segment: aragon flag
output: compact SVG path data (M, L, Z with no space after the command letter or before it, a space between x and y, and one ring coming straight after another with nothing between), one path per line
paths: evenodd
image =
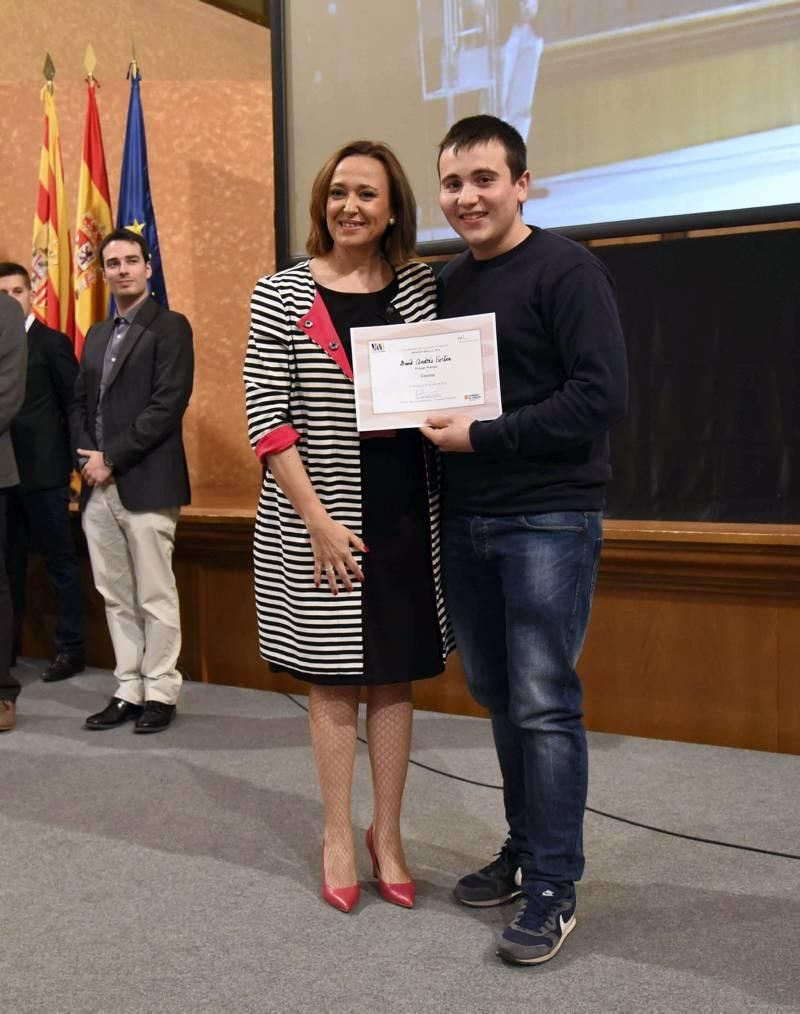
M161 305L168 306L157 232L156 222L150 189L146 140L140 91L140 75L137 64L133 61L129 73L131 88L126 128L117 217L117 227L130 229L144 235L152 255L152 276L150 282L151 293Z
M109 294L98 259L98 248L101 241L113 228L109 189L96 94L96 82L91 74L87 80L88 89L75 237L75 353L80 358L86 334L93 324L105 318L109 312Z
M64 190L64 175L53 87L51 79L42 91L45 115L43 143L40 160L38 191L33 233L32 269L31 276L34 315L48 326L61 331L74 339L74 312L72 270L72 255Z

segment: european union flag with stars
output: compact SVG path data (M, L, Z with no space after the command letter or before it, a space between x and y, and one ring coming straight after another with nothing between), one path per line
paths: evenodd
M130 70L131 88L126 129L118 204L117 227L126 228L144 235L152 254L152 276L150 280L151 293L162 306L168 307L167 295L163 272L155 217L150 189L146 139L140 91L141 74L134 63Z

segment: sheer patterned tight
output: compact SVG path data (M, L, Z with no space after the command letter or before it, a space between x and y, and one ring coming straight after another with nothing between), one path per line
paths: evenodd
M344 888L358 881L351 815L351 795L357 733L360 687L312 685L309 689L310 731L320 785L325 817L324 843L326 875L331 886ZM367 693L367 738L373 785L375 846L384 880L391 883L411 880L403 850L400 829L400 814L409 760L413 715L410 683L369 686Z

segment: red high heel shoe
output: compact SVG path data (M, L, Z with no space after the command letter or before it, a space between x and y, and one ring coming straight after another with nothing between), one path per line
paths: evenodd
M343 912L350 912L358 902L360 897L360 887L358 883L347 887L335 888L328 884L325 872L325 847L323 842L322 853L322 898L333 907Z
M377 878L379 891L384 900L402 907L409 908L413 907L416 895L416 887L414 881L395 883L388 883L381 878L379 865L374 847L373 830L372 824L366 832L366 844L372 858L373 870L373 876Z

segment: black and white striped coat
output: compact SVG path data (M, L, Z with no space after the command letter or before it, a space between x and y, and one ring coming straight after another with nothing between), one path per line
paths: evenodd
M257 281L251 301L251 323L244 373L250 443L260 458L295 443L317 494L331 517L361 535L360 441L356 426L354 392L349 365L306 262ZM315 676L357 676L363 672L361 588L333 597L327 587L313 587L314 556L306 528L268 471L262 487L255 526L254 569L261 656L279 667ZM398 290L392 304L406 322L430 319L436 316L436 285L429 266L411 262L397 270ZM426 454L437 609L445 657L454 646L442 594L439 531L438 461L430 447Z

